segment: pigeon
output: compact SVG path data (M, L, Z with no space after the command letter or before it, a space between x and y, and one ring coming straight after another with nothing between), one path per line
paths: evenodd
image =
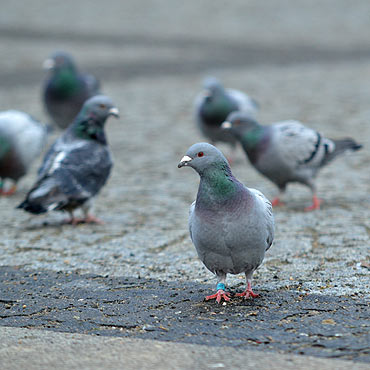
M245 291L236 295L247 298L254 298L259 296L252 291L252 277L253 273L263 261L265 253L272 244L274 236L274 221L271 204L260 191L246 187L233 176L228 161L216 147L207 143L197 143L190 147L178 165L179 168L186 166L192 167L200 176L200 182L196 201L190 206L189 223L190 236L200 259L207 268L217 276L217 293L207 296L206 300L215 299L219 304L222 299L230 301L230 293L225 290L226 273L237 274L245 272L247 285Z
M213 144L220 142L225 142L231 145L233 152L235 149L237 141L234 136L226 131L221 129L221 125L225 120L230 112L240 110L254 118L258 109L258 104L246 94L238 90L232 89L225 89L221 83L216 78L208 77L204 82L204 87L205 91L199 94L195 100L195 118L198 126L202 134Z
M92 75L80 73L71 56L64 52L56 52L49 58L45 60L43 64L44 68L50 70L50 76L46 81L43 90L43 99L46 110L54 122L59 128L64 129L72 122L81 109L84 102L89 98L95 95L99 94L100 85L98 80Z
M0 195L12 195L16 190L18 180L26 174L32 163L40 154L46 142L47 134L47 128L38 121L26 113L15 110L0 111ZM13 180L13 184L9 190L3 190L4 179L9 179Z
M38 174L38 178L35 184L28 193L25 200L17 207L34 214L41 214L52 210L69 212L70 218L69 223L76 224L81 222L92 223L103 223L98 219L89 213L92 203L92 198L97 195L106 182L110 174L113 163L104 130L105 122L110 115L118 117L119 112L108 96L98 95L91 98L85 102L80 112L65 132L54 143L46 154ZM76 208L82 208L85 217L81 219L75 218L73 213Z
M302 183L311 189L314 201L310 207L305 208L306 212L320 208L321 200L317 197L314 179L319 169L347 150L356 151L363 147L350 138L334 140L326 138L316 131L295 120L286 120L267 126L260 125L257 121L239 111L230 114L226 121L222 124L222 128L229 131L239 140L251 163L258 171L278 186L280 193L272 202L273 206L281 205L280 197L284 192L288 183L293 182Z

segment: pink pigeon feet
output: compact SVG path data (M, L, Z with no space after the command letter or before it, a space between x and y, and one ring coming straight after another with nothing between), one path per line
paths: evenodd
M220 303L222 298L223 299L226 301L230 301L230 293L226 292L223 290L218 290L217 293L213 294L214 295L206 296L205 298L207 301L212 299L216 299L217 303Z
M247 286L247 287L244 292L236 294L237 297L244 297L246 299L250 298L248 297L255 298L259 296L259 295L253 292L250 281L249 283L248 281Z
M73 216L71 216L71 218L66 220L65 222L66 224L70 224L75 226L82 223L92 224L96 224L103 225L104 223L103 221L92 215L88 215L84 218L77 218Z
M313 197L313 202L311 206L305 208L304 210L307 211L319 210L320 208L320 206L322 202L321 198L320 200L315 194Z
M271 204L273 207L285 205L284 204L280 199L281 198L278 197L274 198L271 202Z
M10 189L6 191L5 191L2 189L0 189L0 195L6 196L10 196L14 194L16 191L17 187L16 185L12 185Z
M220 282L217 285L216 290L217 288L217 293L213 294L214 295L206 296L205 298L207 301L212 299L216 299L217 303L221 303L221 299L223 299L226 301L230 301L230 293L226 292L225 291L225 284Z

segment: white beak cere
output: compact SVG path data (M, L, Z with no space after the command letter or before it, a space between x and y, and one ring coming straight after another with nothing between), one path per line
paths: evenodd
M55 63L53 59L46 59L43 63L42 65L43 69L48 70L52 69L53 67L54 69Z
M184 157L183 155L183 157L178 165L178 168L180 168L187 165L192 159L191 157L185 155Z
M231 129L232 125L229 121L226 121L222 123L221 128L224 129Z
M118 118L119 116L119 112L118 108L114 107L110 108L108 112L109 114L114 116Z

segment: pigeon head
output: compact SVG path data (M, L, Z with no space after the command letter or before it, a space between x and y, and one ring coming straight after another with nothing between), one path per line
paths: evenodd
M59 51L54 53L51 56L43 62L43 68L49 70L50 70L54 73L65 70L74 71L76 71L76 67L72 57L67 53Z
M92 120L103 125L109 116L113 116L117 118L119 117L119 110L115 106L110 98L106 96L102 95L96 95L86 100L78 116L80 118L87 120Z
M190 147L178 165L178 168L189 166L193 168L200 174L204 173L205 170L216 167L221 168L230 168L227 160L222 153L222 152L212 145L207 143L196 143Z
M72 127L72 129L78 137L89 139L93 139L101 142L106 143L104 132L104 126L106 121L109 116L119 117L119 110L114 105L112 101L109 97L102 95L97 95L92 97L85 102L80 112L76 118Z
M214 120L220 124L226 117L229 113L237 109L237 105L229 96L221 83L217 79L210 77L205 80L204 85L205 90L204 95L204 101L201 109L201 113L206 120Z
M252 131L260 127L257 121L251 117L246 112L237 111L229 114L225 122L222 123L221 128L226 130L230 130L237 138L242 138L247 132Z

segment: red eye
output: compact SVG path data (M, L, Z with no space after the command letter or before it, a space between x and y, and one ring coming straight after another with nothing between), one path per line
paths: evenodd
M203 157L204 155L204 153L202 152L198 152L197 156L199 157Z

